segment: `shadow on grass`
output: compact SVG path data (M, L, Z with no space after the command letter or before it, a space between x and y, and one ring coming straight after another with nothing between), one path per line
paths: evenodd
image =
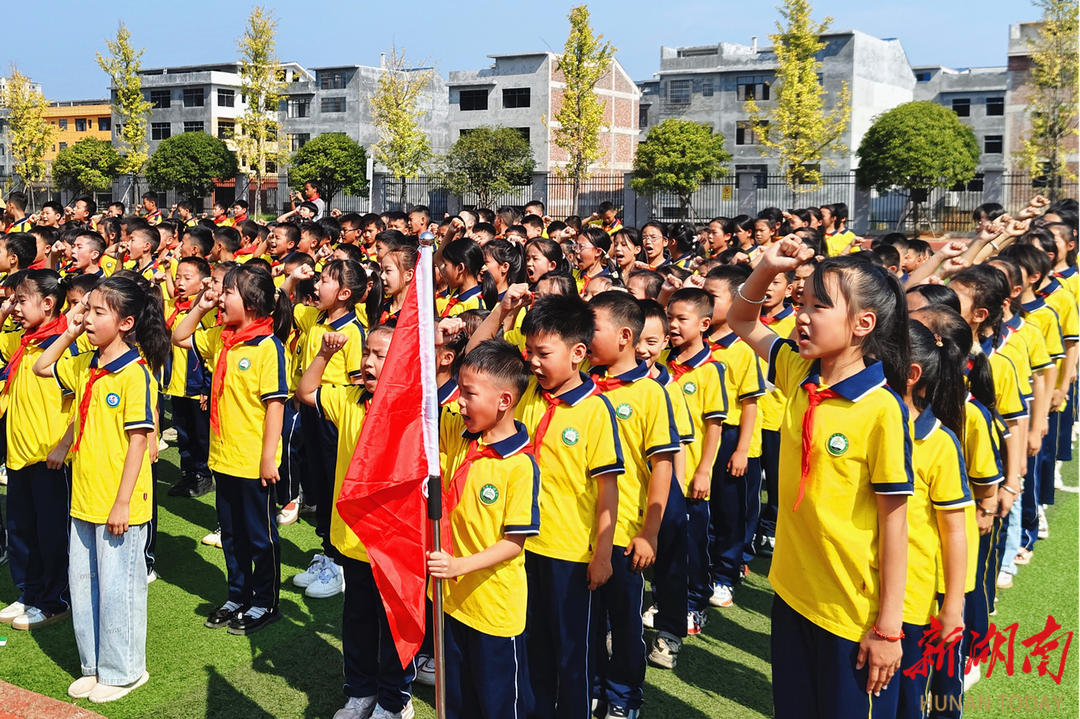
M275 715L267 712L260 706L234 687L212 666L207 666L207 687L206 710L205 715L206 719L232 719L240 717L247 719L274 719Z
M705 692L734 702L765 716L771 716L773 710L770 678L740 663L715 655L705 648L690 642L683 645L675 673L680 680ZM685 716L705 716L689 714Z
M739 650L755 656L766 664L770 664L770 639L768 634L756 631L730 618L722 612L710 612L710 621L703 630L705 635Z
M188 594L204 601L195 610L199 616L208 614L210 610L222 603L227 593L225 575L221 569L198 553L198 541L188 536L159 533L157 539L157 560L154 568L162 580L181 589Z
M32 637L41 651L58 667L65 672L71 675L72 681L81 676L81 667L78 650L71 619L53 625L33 630Z

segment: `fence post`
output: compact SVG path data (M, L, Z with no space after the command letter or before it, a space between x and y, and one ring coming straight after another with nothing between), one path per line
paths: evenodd
M983 174L983 203L995 202L1005 206L1004 179L1004 170L985 170Z
M641 197L633 190L631 183L633 172L627 172L624 177L623 202L623 222L628 225L639 228L649 219L650 209L647 198Z
M757 173L741 171L737 173L737 193L738 213L748 215L752 217L757 215L757 190L756 179Z
M871 192L868 190L862 190L855 186L853 196L853 206L849 213L851 220L851 229L856 235L865 236L870 227Z
M384 190L384 182L385 174L375 171L372 175L372 181L370 187L370 197L371 203L370 212L378 214L383 212L385 207Z
M545 213L550 214L550 210L548 202L549 172L534 172L532 176L532 181L531 196L532 200L543 202L545 209Z

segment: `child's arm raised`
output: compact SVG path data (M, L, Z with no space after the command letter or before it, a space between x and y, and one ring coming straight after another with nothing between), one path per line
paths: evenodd
M900 667L902 656L901 644L903 603L906 580L907 546L907 496L879 494L877 498L878 517L880 594L879 611L873 628L861 641L856 664L857 671L869 665L867 692L877 696ZM897 639L885 639L881 635Z
M63 355L82 333L84 329L85 306L80 302L75 304L68 313L68 327L58 340L53 342L45 348L34 364L33 369L34 374L39 377L50 377L52 373L52 367Z
M174 327L172 335L172 341L174 345L185 349L192 349L192 337L199 327L203 317L214 309L217 304L217 295L211 289L205 289L199 296L198 301L188 314Z
M428 572L434 579L450 579L472 572L492 567L515 558L522 550L526 537L522 534L508 534L489 547L475 554L461 557L456 557L444 551L428 552Z
M617 480L619 475L609 472L595 477L598 484L597 513L597 538L592 560L588 563L587 576L589 589L594 590L606 583L612 574L611 559L615 526L618 512L619 495Z
M935 510L941 541L944 567L945 597L937 619L942 623L941 640L947 644L953 641L958 641L965 627L963 616L965 597L966 568L969 560L967 549L965 509L960 508L949 510Z
M320 350L303 374L297 386L295 396L303 403L315 407L317 394L322 382L322 378L327 366L333 355L344 347L348 340L348 336L344 333L328 332L322 335L322 342Z
M793 236L788 236L768 248L761 256L761 261L738 291L728 315L729 326L762 358L768 359L770 350L777 334L760 322L760 308L770 284L776 275L794 270L815 255L814 251Z
M943 246L929 259L909 274L904 283L905 288L913 287L924 282L940 268L946 261L963 255L966 248L962 242L952 241Z
M314 269L310 266L306 264L301 264L294 269L286 278L283 282L280 291L290 295L291 296L297 285L301 281L312 279L315 273Z
M465 350L465 355L477 347L482 341L498 337L504 318L508 315L528 305L532 297L527 284L521 283L509 286L501 301L474 332Z
M108 517L107 524L108 530L114 535L119 536L125 534L129 528L130 510L130 500L141 470L143 458L147 451L147 438L150 431L146 428L136 428L127 431L129 444L116 497Z

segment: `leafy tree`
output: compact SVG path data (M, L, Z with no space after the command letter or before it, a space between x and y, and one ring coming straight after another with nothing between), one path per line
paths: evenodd
M827 17L819 24L810 18L811 7L808 0L786 0L780 14L786 21L786 27L777 22L777 33L769 35L777 59L776 88L770 88L775 96L775 103L767 110L761 108L754 99L747 100L745 108L754 131L758 136L761 154L775 153L789 187L793 193L813 191L822 185L821 162L836 164L833 156L847 154L847 149L840 141L850 118L850 91L844 82L829 111L824 108L826 92L818 76L823 66L817 55L827 46L820 38L830 27L833 18Z
M319 183L321 196L328 203L342 190L351 195L365 195L368 189L366 176L367 156L364 148L343 133L327 133L320 135L308 142L293 155L289 176L290 184L299 190L306 182L314 180Z
M517 130L507 127L481 126L463 134L454 144L441 163L440 174L450 191L460 196L473 191L480 207L492 207L497 196L511 192L515 186L530 185L535 164L530 145Z
M29 78L21 73L13 63L8 80L0 97L0 107L7 108L8 138L13 161L13 170L21 179L28 193L31 207L33 203L33 183L46 180L47 166L44 157L57 129L45 120L45 111L50 103Z
M603 35L595 35L590 25L587 5L573 7L569 13L570 31L563 53L558 60L556 69L562 73L565 83L562 105L553 118L555 123L551 129L552 142L567 154L569 160L557 170L558 175L568 180L572 187L574 212L577 214L581 184L588 178L590 166L601 156L600 131L603 121L605 105L595 93L595 84L610 70L615 49L610 43L602 42Z
M706 125L691 121L669 118L650 129L646 141L638 146L634 162L634 177L631 181L632 188L640 194L649 195L662 191L670 192L678 196L683 212L694 218L691 197L701 184L714 178L727 176L729 170L726 165L732 157L725 149L723 136L715 133Z
M69 190L77 194L89 194L108 191L121 166L122 158L110 142L92 138L86 138L59 151L52 165L53 184L59 190Z
M243 36L237 41L241 55L240 70L242 95L246 98L247 106L244 112L237 120L236 134L233 139L240 161L255 175L257 188L252 214L257 216L260 210L261 188L269 167L284 165L288 159L288 148L283 136L278 109L284 95L285 84L284 73L276 54L276 34L277 22L271 10L258 6L252 9Z
M1042 24L1036 37L1028 41L1031 63L1027 112L1032 127L1024 135L1018 160L1032 175L1045 177L1048 182L1048 194L1053 200L1058 197L1062 177L1073 179L1077 176L1069 169L1066 139L1078 133L1077 83L1078 79L1078 6L1075 0L1034 0L1034 4L1043 9Z
M130 33L121 21L115 41L106 40L109 57L105 58L99 52L96 56L98 64L110 77L115 96L112 103L112 111L118 121L117 136L120 143L119 153L121 160L117 173L131 176L130 190L137 199L136 180L148 161L147 120L152 105L143 94L141 84L141 57L145 48L135 51L130 43Z
M416 177L434 155L428 137L420 127L419 120L425 113L419 106L419 99L434 76L434 70L419 64L414 67L408 66L404 52L392 46L383 71L379 77L375 93L370 102L372 120L378 132L379 140L372 148L375 159L387 168L390 174L401 179L400 201L404 209L406 201L406 179Z
M223 179L235 176L237 169L237 159L223 141L204 132L188 132L163 140L148 162L146 176L152 187L176 190L186 198L205 197L212 193L215 179Z
M914 221L917 232L919 205L924 201L928 190L968 182L974 177L980 156L978 143L971 128L963 124L952 110L929 100L902 104L878 116L864 136L858 149L859 166L856 177L860 189L867 190L872 188L882 193L895 188L907 190L914 207Z

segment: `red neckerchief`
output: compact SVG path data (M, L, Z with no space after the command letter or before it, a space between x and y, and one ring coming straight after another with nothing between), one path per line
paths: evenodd
M599 388L601 392L608 392L619 388L626 385L631 384L631 382L615 377L610 377L606 376L602 377L594 375L592 379L595 385Z
M3 390L3 395L9 392L21 361L25 353L26 347L32 342L63 334L67 330L68 323L66 315L62 315L40 326L32 332L23 334L19 346L13 353L8 363L7 372L8 380Z
M258 242L252 244L247 247L243 247L234 253L234 257L244 256L249 255L253 255L258 247Z
M41 258L43 259L37 260L29 265L28 269L33 270L41 269L45 269L46 265L46 258Z
M477 440L471 440L462 463L455 472L449 487L442 490L442 498L445 515L448 519L461 499L471 466L477 459L484 458L498 459L502 456L490 446L479 447ZM443 523L443 549L453 555L455 554L455 547L449 521Z
M777 319L775 316L763 315L760 318L761 323L765 326L768 326L774 323Z
M233 220L235 224L240 224L248 219L248 215L246 213L235 217L234 216Z
M807 391L809 403L803 418L802 427L802 449L800 483L797 499L792 511L796 511L805 494L805 485L810 468L809 463L809 458L813 445L813 432L814 428L813 419L816 407L824 400L840 397L832 388L819 391L817 383L807 381L801 386Z
M230 220L227 215L223 215L219 218L214 219L214 224L220 227L224 223Z
M541 394L548 404L548 405L537 426L535 433L535 438L529 450L533 454L538 456L541 447L549 426L553 418L554 413L558 405L568 403L546 391L542 390ZM588 396L592 396L599 393L599 387L594 382L594 387Z
M242 330L237 331L235 325L226 325L220 334L223 346L219 354L213 374L210 409L210 424L216 435L221 436L219 412L219 402L224 390L224 383L228 365L227 357L230 350L236 345L249 340L268 336L273 334L273 318L267 317L253 322Z
M174 310L167 319L167 326L171 331L180 312L189 312L192 303L192 299L188 299L181 301L177 301L174 306Z
M671 372L672 377L677 381L685 374L689 371L696 368L686 364L682 363L673 358L668 361L668 365ZM710 355L699 367L714 361Z
M88 414L92 395L93 387L97 380L109 374L109 370L104 368L91 367L88 381L84 389L84 393L78 408L79 418L79 425L75 443L71 451L73 453L78 451L84 433L84 429L88 418ZM139 359L138 364L146 364L143 360Z

